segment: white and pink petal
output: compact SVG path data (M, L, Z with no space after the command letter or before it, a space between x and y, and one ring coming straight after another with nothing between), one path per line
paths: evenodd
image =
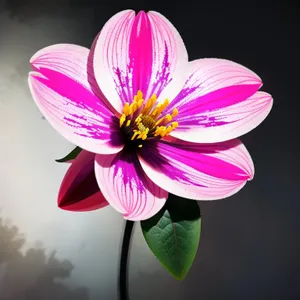
M212 143L226 141L243 135L251 131L264 121L270 112L273 104L273 97L267 93L259 91L245 100L229 106L218 109L208 110L198 113L190 111L191 116L187 111L186 113L182 112L180 116L177 120L180 125L170 134L174 137L187 141L199 143Z
M138 159L135 154L128 154L123 151L115 155L96 155L95 166L95 173L98 184L104 196L111 206L119 212L122 213L124 218L129 220L138 221L148 219L157 213L164 205L168 196L168 193L152 182L145 174L141 167Z
M239 64L223 59L200 59L190 62L190 75L187 80L184 87L179 94L175 97L166 111L166 113L170 113L175 107L179 110L179 115L173 119L179 123L179 125L176 130L172 132L172 136L188 141L199 143L212 143L226 141L237 137L250 131L260 124L268 114L272 106L272 97L266 93L256 92L262 85L261 80L254 72Z
M30 61L35 71L29 73L28 83L31 93L37 105L42 113L52 126L63 136L72 143L77 145L86 150L96 153L115 153L121 150L123 146L119 138L118 120L99 97L95 91L97 87L89 77L88 66L88 60L89 50L83 47L69 44L60 44L47 47L37 52Z
M186 198L200 200L214 200L226 198L236 193L245 185L247 181L252 179L254 175L254 168L252 160L248 152L244 146L240 141L236 140L215 144L198 144L181 141L174 138L169 138L167 142L150 143L148 146L143 148L139 155L139 159L143 169L149 178L156 184L167 191L176 195Z
M155 93L158 98L164 98L165 96L171 98L176 96L184 84L186 77L188 58L186 49L182 40L178 32L168 20L159 13L151 11L147 13L140 11L137 16L133 10L126 10L115 15L106 23L95 41L93 50L94 54L94 68L95 76L101 90L117 111L121 112L125 102L132 102L135 94L141 90L146 100Z

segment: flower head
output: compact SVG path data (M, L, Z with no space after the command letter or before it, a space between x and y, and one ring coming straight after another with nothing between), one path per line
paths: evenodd
M34 71L29 73L29 86L33 97L40 110L53 127L68 140L84 149L73 162L63 182L59 195L59 207L72 210L91 210L110 204L128 220L142 220L151 217L163 207L169 192L183 197L200 200L212 200L225 198L239 191L254 174L253 163L249 154L241 142L236 138L252 130L262 122L271 110L273 100L269 94L258 91L262 85L261 79L250 70L236 63L222 59L200 59L189 62L185 46L178 32L168 20L157 12L140 12L136 15L133 10L125 10L113 16L104 26L96 38L90 50L80 46L68 44L52 45L37 52L30 61ZM79 185L85 188L84 194L76 189Z

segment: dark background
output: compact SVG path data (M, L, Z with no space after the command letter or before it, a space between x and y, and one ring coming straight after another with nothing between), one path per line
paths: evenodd
M1 9L8 11L11 18L18 18L20 22L25 22L50 12L59 12L60 16L67 16L77 9L91 12L89 32L79 32L77 37L63 42L76 43L89 47L93 38L111 16L121 10L129 8L137 10L155 10L165 15L174 25L183 37L191 60L198 58L211 57L226 58L242 64L256 72L264 82L263 90L273 95L274 105L270 115L259 127L242 138L253 158L256 168L255 178L238 194L224 201L201 202L202 222L202 235L196 261L183 282L169 281L165 288L160 288L158 299L166 300L173 299L166 291L176 287L180 291L177 299L188 299L215 300L219 299L242 300L274 300L278 299L287 300L300 299L300 271L299 211L300 207L299 190L300 177L299 142L299 133L300 41L300 3L296 1L232 1L228 0L190 1L103 1L82 0L66 1L8 0L4 4ZM144 289L145 293L144 299L151 299L151 290L155 288L156 275L141 275L130 281L130 290L133 295L136 289ZM44 296L39 296L39 300L49 299ZM107 296L104 300L114 299Z

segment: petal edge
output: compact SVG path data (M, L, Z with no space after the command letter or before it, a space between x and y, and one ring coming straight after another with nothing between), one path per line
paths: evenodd
M105 197L112 207L122 214L125 219L136 221L144 220L149 218L158 212L162 208L166 201L168 193L152 182L145 174L142 169L136 156L134 155L128 155L123 152L116 155L96 155L95 164L95 172L98 184Z
M202 200L216 200L226 198L234 194L238 191L245 185L247 181L253 179L254 169L253 163L249 154L244 145L239 140L233 140L228 142L216 144L195 144L177 140L178 143L174 144L163 142L152 144L149 149L145 150L138 156L143 169L149 178L160 187L178 196L191 199Z

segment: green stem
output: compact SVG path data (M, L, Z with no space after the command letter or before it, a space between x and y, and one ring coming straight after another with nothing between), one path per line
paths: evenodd
M127 268L128 264L128 258L130 242L133 228L135 222L127 220L125 226L121 251L120 263L119 278L119 299L122 300L129 300L129 296L127 286L128 288L127 278L128 280L128 272Z

